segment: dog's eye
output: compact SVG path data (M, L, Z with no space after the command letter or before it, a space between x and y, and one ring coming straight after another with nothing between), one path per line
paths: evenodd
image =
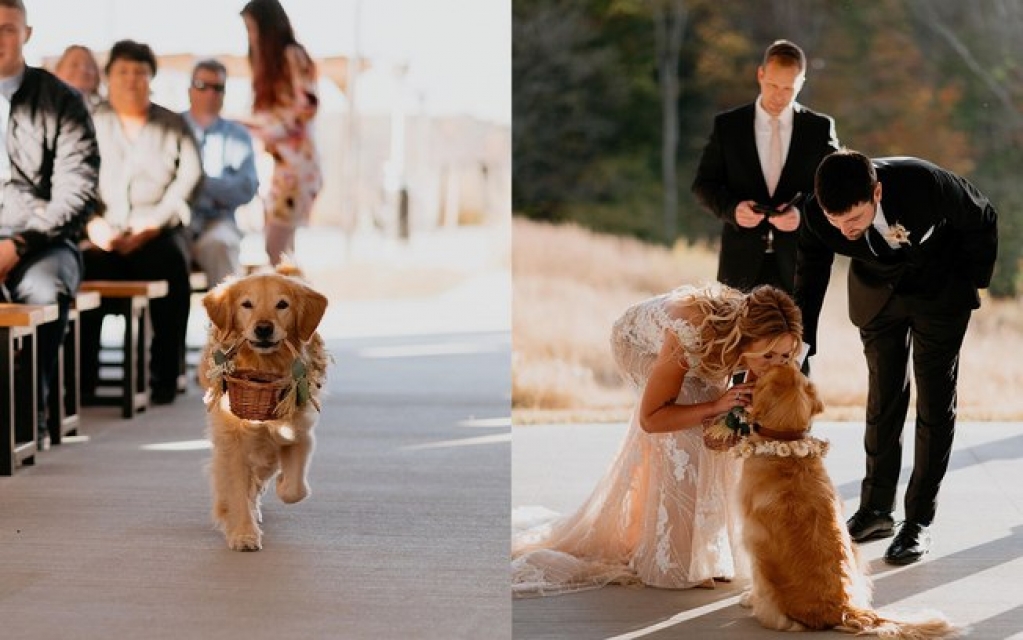
M289 305L288 301L284 300L280 300L276 305L276 309L281 310L288 309Z
M242 308L248 309L252 309L254 307L253 303L249 300L246 300L241 303Z

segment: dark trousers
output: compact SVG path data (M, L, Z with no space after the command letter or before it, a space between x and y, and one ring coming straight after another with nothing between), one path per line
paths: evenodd
M936 513L937 496L951 456L956 417L959 353L971 314L970 309L941 313L916 311L911 299L894 296L874 320L860 330L869 373L865 439L866 473L861 490L861 508L890 512L894 509L897 487L902 461L902 433L907 414L910 394L909 381L909 364L911 352L917 395L913 469L905 497L906 520L928 526Z
M82 257L77 247L67 242L61 242L23 257L9 274L4 283L13 302L24 304L47 305L56 304L58 308L58 320L37 327L38 412L40 416L44 415L47 399L56 382L59 349L67 330L70 303L77 291L82 277ZM46 430L45 419L38 425L41 431Z
M179 227L172 230L165 230L134 252L125 256L92 248L84 251L85 279L96 280L166 280L168 284L168 296L150 301L150 315L152 326L150 373L151 384L154 389L175 387L183 358L190 305L189 256L183 228ZM93 394L98 380L100 339L103 320L100 314L88 313L81 317L81 375L83 395Z
M752 277L725 277L723 265L725 259L723 253L719 260L718 276L719 281L726 285L744 292L748 292L760 285L770 285L792 294L792 281L793 275L789 274L788 280L782 277L781 269L775 252L768 252L763 254L758 270Z
M791 294L791 287L785 285L781 276L777 259L775 253L765 253L754 286L765 285L771 285L784 291Z

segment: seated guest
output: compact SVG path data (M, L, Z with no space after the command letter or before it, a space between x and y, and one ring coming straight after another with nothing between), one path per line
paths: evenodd
M130 40L121 40L113 45L106 68L109 101L98 106L93 114L102 162L99 175L99 213L87 225L88 240L84 254L85 279L108 280L167 280L168 295L151 302L152 335L150 377L153 404L168 404L175 400L180 364L183 360L190 302L189 259L185 227L190 219L191 201L203 176L199 149L182 116L150 101L150 83L157 70L156 58L149 46ZM102 319L84 313L81 324L81 373L83 401L94 393L99 367L98 354Z
M93 53L87 46L74 44L67 47L55 65L54 74L66 83L81 93L90 112L103 100L100 90L101 78L99 66Z
M6 144L0 144L0 302L58 305L58 320L40 326L37 333L39 448L44 448L48 438L44 413L48 394L61 392L55 387L59 348L66 331L70 302L77 292L82 275L80 254L77 243L86 220L95 208L99 155L94 129L85 106L77 94L46 70L26 65L22 49L31 32L27 24L26 9L21 0L0 0L0 23L4 32L4 52L0 57L0 92L9 108L1 126Z
M192 259L205 272L210 287L216 285L227 276L241 272L240 247L242 235L236 223L235 210L252 199L256 193L258 184L252 140L246 128L238 123L221 117L224 101L227 71L223 64L215 59L201 60L194 66L189 91L190 110L182 112L200 146L205 177L191 211Z

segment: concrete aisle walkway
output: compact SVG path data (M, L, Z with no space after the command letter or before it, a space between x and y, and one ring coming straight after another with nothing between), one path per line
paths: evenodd
M169 407L156 407L126 422L111 408L88 409L83 417L85 438L40 454L37 465L0 481L0 638L42 640L133 638L215 639L254 638L500 638L492 630L511 628L506 579L509 466L508 427L508 335L484 333L423 338L381 338L329 342L335 359L311 471L312 497L294 506L283 505L272 492L264 499L264 550L257 553L232 552L210 524L204 410L195 389Z
M971 626L970 638L987 640L1023 638L1023 483L1019 482L1023 447L1023 425L1016 423L961 423L933 531L934 546L923 562L909 567L892 568L880 560L890 539L867 543L861 548L875 578L875 605L887 613L939 610L957 623ZM717 589L680 591L616 587L557 597L516 600L513 606L513 637L519 640L559 639L713 639L782 637L764 629L737 603L742 584ZM595 425L522 426L513 428L513 506L542 505L563 513L575 508L588 494L609 463L626 431L624 425ZM861 423L826 423L815 426L816 434L831 440L832 448L826 462L850 515L857 505L864 460ZM908 429L899 501L904 494L912 458L912 429ZM799 634L799 638L845 637L835 632Z

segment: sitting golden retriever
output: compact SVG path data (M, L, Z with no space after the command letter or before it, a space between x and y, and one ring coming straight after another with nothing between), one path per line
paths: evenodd
M276 493L284 503L296 503L310 494L306 473L314 447L313 429L319 419L319 392L325 378L328 357L323 341L316 329L325 312L328 300L303 282L296 267L282 266L275 271L226 280L202 298L211 323L208 341L199 365L199 380L204 389L209 418L209 434L213 449L210 471L213 497L213 517L231 549L249 551L262 549L260 498L270 479L277 473ZM233 375L243 371L279 381L280 390L271 391L269 405L274 413L261 420L240 418L242 403L232 411L228 382L234 383Z
M941 617L915 622L902 622L886 619L871 608L871 582L861 567L844 522L841 501L825 469L823 461L828 443L809 437L810 420L824 409L814 386L795 366L773 366L756 384L749 416L754 425L750 438L736 449L745 459L738 491L743 517L743 536L752 564L752 586L742 599L765 628L788 631L833 629L888 638L938 638L955 634L956 628Z

